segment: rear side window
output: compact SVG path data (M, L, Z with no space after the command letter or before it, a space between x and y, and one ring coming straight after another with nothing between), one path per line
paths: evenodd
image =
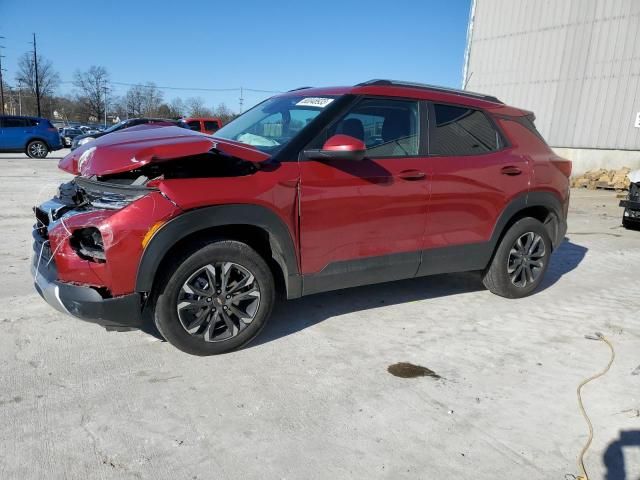
M216 121L205 121L204 124L204 129L207 131L215 131L219 129L220 128L218 122Z
M28 122L28 119L20 118L14 118L8 117L10 118L5 118L3 121L3 127L6 128L17 128L22 127L22 128L26 127L31 126L30 122Z
M471 108L438 104L433 104L435 117L431 131L430 144L430 154L444 156L454 156L477 155L496 151L501 148L501 137L499 133L483 112Z
M198 121L188 121L187 124L191 130L198 131L200 131L200 122Z

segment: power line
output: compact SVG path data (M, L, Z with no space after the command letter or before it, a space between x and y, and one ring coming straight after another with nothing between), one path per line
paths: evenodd
M282 93L282 91L258 89L246 88L242 87L220 88L190 87L164 86L136 83L110 81L111 84L120 86L137 87L147 87L152 86L158 89L163 90L195 91L212 92L240 92L241 90L256 93ZM75 82L66 80L59 83L72 84Z

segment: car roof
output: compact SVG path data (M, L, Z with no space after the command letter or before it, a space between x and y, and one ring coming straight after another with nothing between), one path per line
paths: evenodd
M310 87L302 87L285 92L280 96L302 96L343 95L347 94L360 95L385 96L412 98L420 100L428 100L445 103L456 104L497 111L509 115L521 115L529 113L506 105L494 96L473 92L418 83L379 79L374 79L351 86L327 87L318 88Z

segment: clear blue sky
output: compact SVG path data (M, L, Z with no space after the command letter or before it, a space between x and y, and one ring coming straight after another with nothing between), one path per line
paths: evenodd
M391 78L458 87L461 78L470 0L368 0L278 1L132 0L126 1L0 0L0 32L4 67L7 81L13 85L18 56L29 50L32 31L37 34L39 54L51 60L63 81L70 81L74 71L96 65L106 66L113 81L129 83L155 82L159 86L222 88L241 87L280 91L302 86L348 85L373 78ZM200 96L211 106L223 102L237 112L239 94L235 92L164 91L165 98ZM245 108L258 102L269 94L245 92ZM68 82L60 85L60 92L70 92L73 88ZM117 85L114 92L121 96L128 88Z

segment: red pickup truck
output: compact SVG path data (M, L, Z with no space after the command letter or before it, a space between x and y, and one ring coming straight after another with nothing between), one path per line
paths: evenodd
M214 117L191 117L191 118L184 119L188 126L191 130L196 131L207 134L212 134L218 130L224 125L220 118Z

